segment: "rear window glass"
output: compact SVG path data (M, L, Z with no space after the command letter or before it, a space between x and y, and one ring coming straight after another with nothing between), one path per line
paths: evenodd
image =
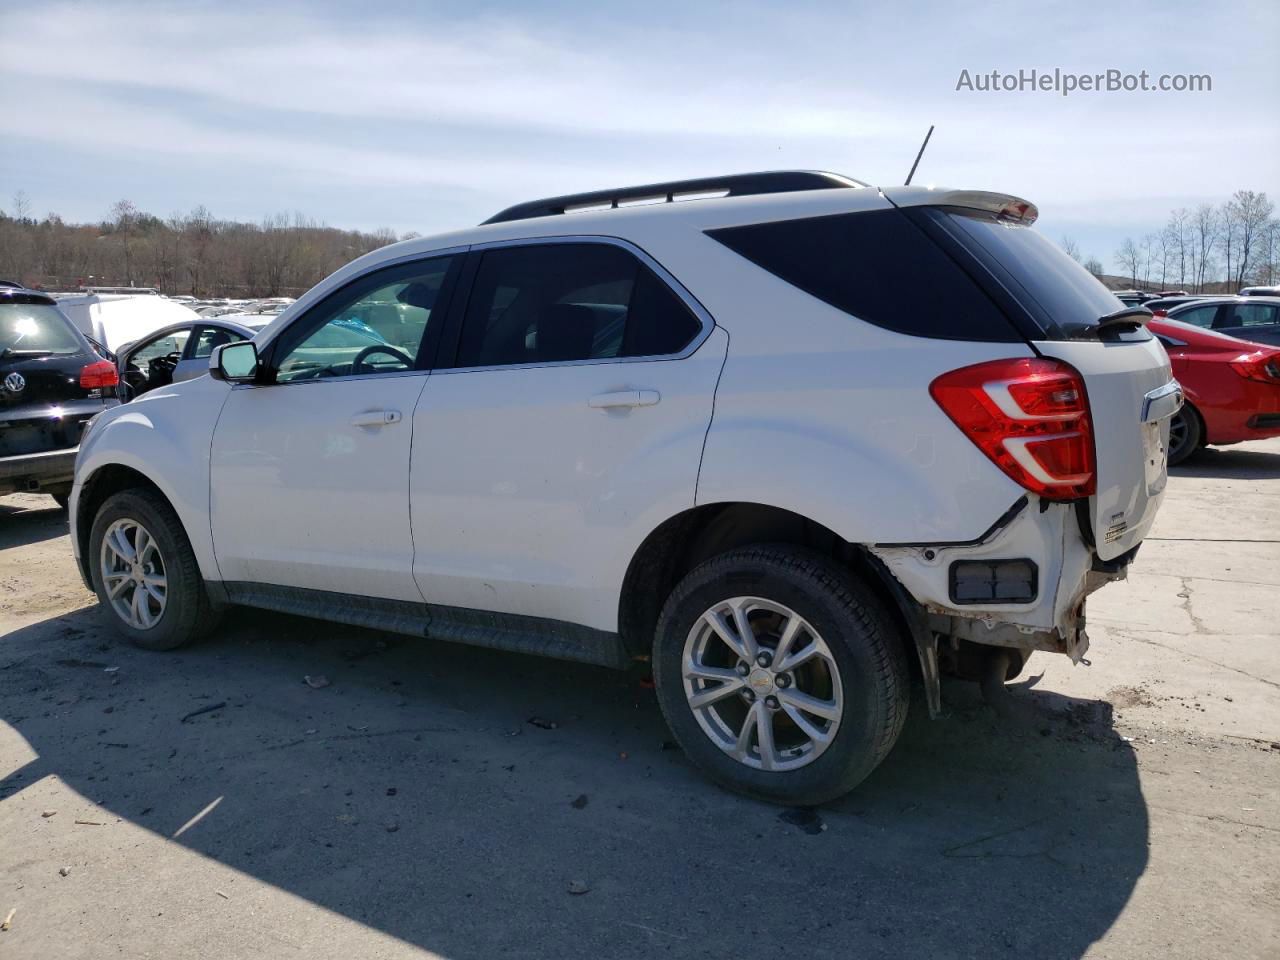
M1050 322L1066 331L1096 326L1099 319L1123 308L1123 304L1098 280L1062 250L1029 227L1000 220L993 214L976 211L952 209L930 211L931 215L956 228L962 242L968 249L987 254L980 258L1016 287L1011 292L1025 308L1041 315L1037 319Z
M0 354L8 356L18 354L65 355L81 353L84 348L64 317L52 305L41 303L1 303L0 308Z
M939 339L1008 342L1021 340L1002 311L946 253L898 210L882 210L710 230L707 234L764 269L817 298L860 319L900 333Z

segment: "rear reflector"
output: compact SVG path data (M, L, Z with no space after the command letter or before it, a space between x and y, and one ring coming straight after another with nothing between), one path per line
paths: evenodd
M1093 495L1096 485L1096 466L1089 403L1081 375L1066 363L1043 358L1020 358L993 361L963 368L939 376L930 386L930 394L955 424L1006 474L1029 491L1052 500L1068 500Z
M85 388L96 388L113 387L117 385L119 381L117 369L114 364L104 360L91 363L83 367L80 373L80 387Z

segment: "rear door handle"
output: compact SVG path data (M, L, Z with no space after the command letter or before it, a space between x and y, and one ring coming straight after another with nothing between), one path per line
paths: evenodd
M626 390L599 394L594 396L589 399L588 403L591 408L602 409L639 407L656 405L660 400L660 394L653 390Z
M403 418L399 410L384 409L359 413L350 418L351 425L357 427L379 427L398 422Z

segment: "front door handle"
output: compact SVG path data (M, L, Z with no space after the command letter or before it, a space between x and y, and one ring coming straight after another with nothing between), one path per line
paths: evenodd
M588 403L591 408L603 409L641 407L656 405L660 399L660 394L653 390L626 390L595 395L589 399Z
M379 427L399 422L402 418L400 411L388 409L359 413L350 418L351 425L357 427Z

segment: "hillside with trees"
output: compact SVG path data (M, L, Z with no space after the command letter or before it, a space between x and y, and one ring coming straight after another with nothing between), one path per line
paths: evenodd
M271 215L258 224L218 219L203 206L162 219L140 210L127 200L116 202L103 222L71 225L52 213L38 219L31 215L29 199L20 190L8 210L0 210L0 277L47 290L74 290L88 285L153 287L167 294L233 297L297 296L339 267L358 256L401 239L387 228L371 233L335 229L296 213Z

